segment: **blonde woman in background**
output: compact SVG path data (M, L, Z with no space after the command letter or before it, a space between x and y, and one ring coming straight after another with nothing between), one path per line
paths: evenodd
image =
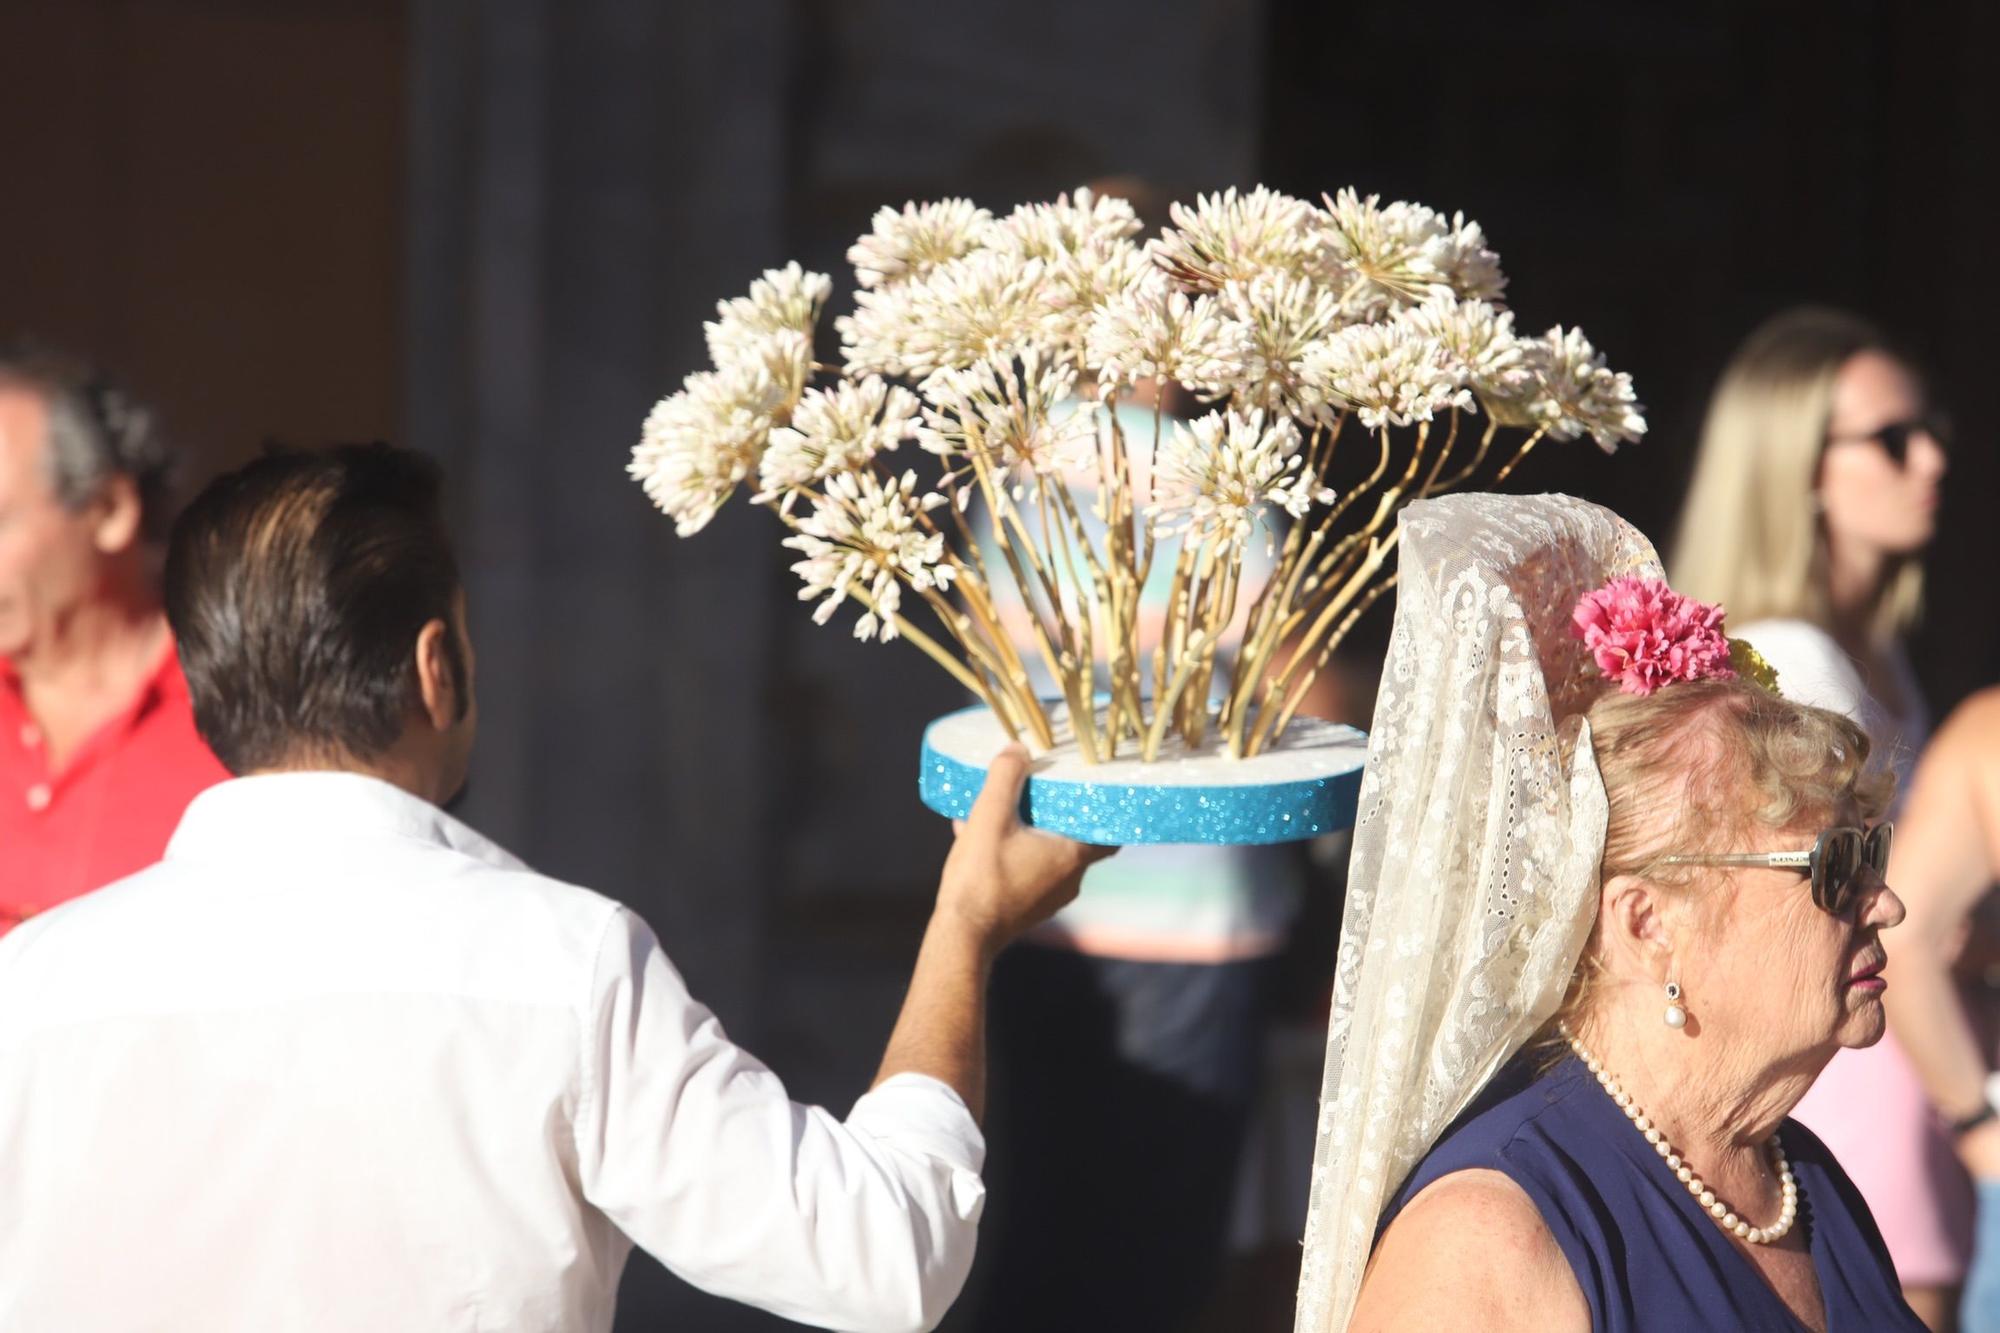
M1946 457L1944 428L1929 407L1921 378L1870 324L1838 311L1801 307L1775 316L1754 332L1727 366L1711 402L1675 550L1671 582L1686 595L1723 604L1733 627L1772 663L1786 697L1846 714L1862 727L1905 785L1928 733L1928 714L1902 643L1917 614L1921 590L1920 554L1932 538ZM1871 1048L1841 1051L1797 1108L1797 1118L1821 1136L1853 1178L1879 1223L1911 1304L1933 1329L1948 1328L1970 1255L1972 1194L1967 1175L1894 1035Z

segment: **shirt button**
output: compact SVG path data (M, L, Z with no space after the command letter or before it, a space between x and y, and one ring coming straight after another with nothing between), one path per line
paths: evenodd
M42 738L40 730L33 722L22 724L19 735L21 744L24 748L33 749L40 745Z
M31 811L40 812L48 807L52 798L52 791L47 783L36 783L27 790L26 803Z

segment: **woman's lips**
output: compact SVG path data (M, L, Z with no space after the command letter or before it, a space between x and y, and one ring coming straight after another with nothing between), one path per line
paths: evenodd
M1847 986L1878 993L1886 988L1886 983L1881 974L1886 964L1886 959L1877 959L1864 964L1856 969L1847 980Z

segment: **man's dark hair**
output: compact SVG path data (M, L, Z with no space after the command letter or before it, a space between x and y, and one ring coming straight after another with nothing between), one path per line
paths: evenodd
M140 498L143 536L154 542L166 535L174 458L153 410L126 390L83 361L23 338L0 345L0 387L24 388L41 396L47 411L46 464L57 500L74 512L95 498L112 475L130 476Z
M308 758L369 760L393 746L421 702L413 654L419 632L432 619L445 621L447 658L462 714L468 703L465 660L453 608L462 586L441 506L442 475L435 462L417 453L374 442L307 451L276 449L213 482L190 504L173 529L165 570L165 600L201 734L225 766L237 774Z

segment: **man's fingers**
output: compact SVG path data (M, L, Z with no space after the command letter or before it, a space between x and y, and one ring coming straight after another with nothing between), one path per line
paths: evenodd
M967 819L967 824L997 837L1004 834L1016 817L1022 792L1029 773L1029 756L1024 747L1010 744L999 752L989 764L983 786Z

